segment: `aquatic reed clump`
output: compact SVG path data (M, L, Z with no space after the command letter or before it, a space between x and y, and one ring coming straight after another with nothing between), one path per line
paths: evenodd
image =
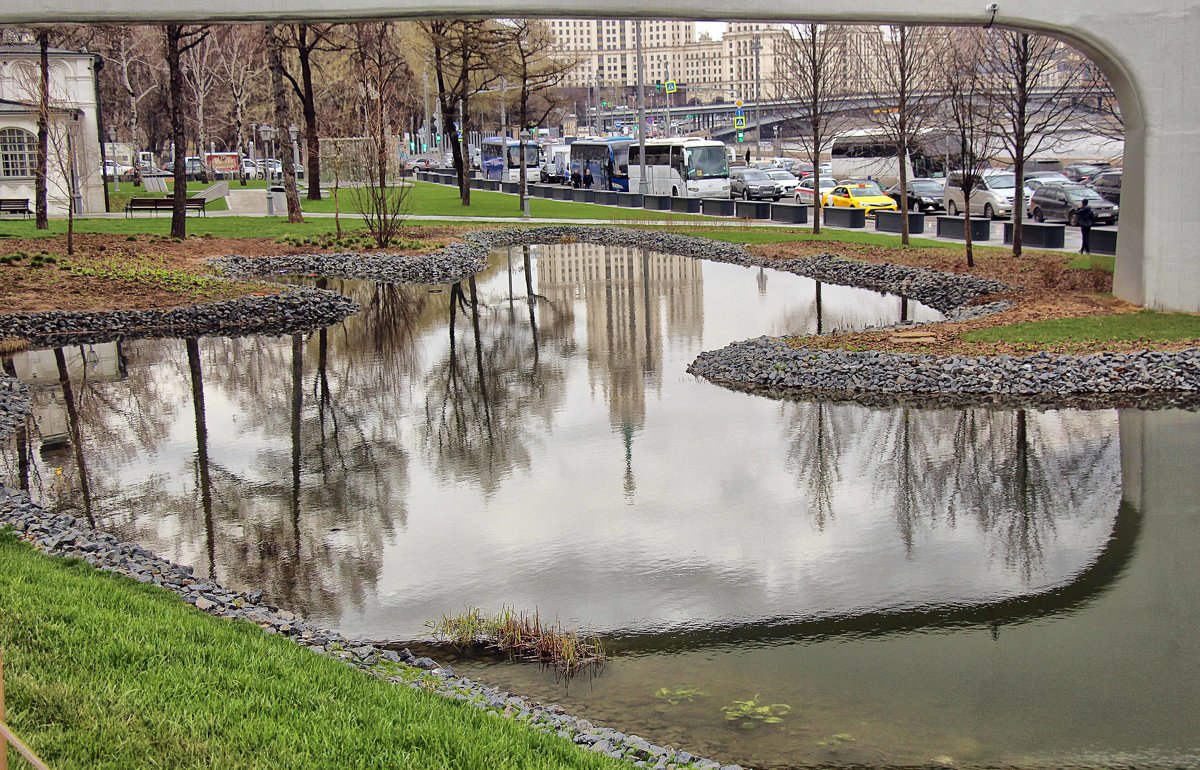
M487 616L474 607L458 615L445 615L439 622L428 624L439 639L461 648L480 647L499 650L513 658L535 660L569 676L589 666L600 666L606 659L602 644L598 639L581 637L578 632L564 628L557 620L552 624L542 622L536 610L531 616L528 612L505 607L493 616Z
M0 355L7 355L16 353L24 350L29 346L25 340L14 338L6 338L0 337Z

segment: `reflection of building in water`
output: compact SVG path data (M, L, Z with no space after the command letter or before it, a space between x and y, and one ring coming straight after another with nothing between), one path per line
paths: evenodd
M660 387L664 340L698 340L703 327L703 289L702 266L699 260L625 247L606 247L588 244L565 244L539 250L537 258L538 293L556 301L583 302L586 310L589 369L593 384L598 382L608 400L612 425L640 427L644 423L646 389Z
M60 376L54 349L24 351L13 356L12 362L17 378L30 387L31 408L43 450L60 448L69 442L68 417L60 382ZM118 342L62 348L69 380L76 386L85 382L102 383L122 380L126 378L125 359Z

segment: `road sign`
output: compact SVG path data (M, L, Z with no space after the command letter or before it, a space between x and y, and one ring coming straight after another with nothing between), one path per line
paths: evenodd
M666 93L671 94L677 92L677 84L675 80L671 79L666 81L665 86Z
M746 120L744 116L735 116L734 121L734 127L738 129L744 129L746 126Z
M744 112L742 108L738 107L739 108L736 108L734 113L735 117L739 117L744 116Z
M735 100L735 106L739 108L740 108L744 105L743 104L742 100L738 99L739 100Z

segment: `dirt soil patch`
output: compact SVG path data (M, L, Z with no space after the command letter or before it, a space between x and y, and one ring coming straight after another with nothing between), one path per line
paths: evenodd
M1049 346L1042 344L974 342L962 339L962 335L971 330L1042 320L1105 315L1138 311L1139 307L1111 296L1112 275L1100 270L1069 270L1066 266L1074 255L1058 252L1027 250L1017 259L1006 250L993 248L976 249L974 268L967 267L963 249L928 247L896 248L862 244L799 241L749 246L748 250L760 256L783 259L831 253L851 259L927 268L996 279L1020 289L1016 291L980 298L979 303L1007 299L1015 304L1010 310L987 317L959 323L935 324L904 331L877 331L791 338L794 347L869 350L944 355L984 356L1005 354L1024 355L1043 351L1077 354L1102 351L1125 352L1148 349L1177 350L1200 346L1200 339L1165 342L1114 341L1110 342L1083 342L1067 341Z
M222 238L195 236L179 241L168 237L148 235L75 234L75 255L66 258L66 236L44 239L5 239L0 246L0 257L23 252L33 256L8 264L0 264L0 313L64 310L81 311L176 308L204 302L279 291L285 287L250 281L207 282L202 286L171 278L215 275L205 262L211 258L230 255L261 256L318 253L334 250L282 242L269 238ZM442 247L459 235L461 228L419 228L405 229L400 238L421 240L422 248L383 250L401 257L424 254ZM103 266L134 265L143 267L138 277L114 277ZM46 252L55 260L34 266L35 256ZM85 275L94 268L100 275Z

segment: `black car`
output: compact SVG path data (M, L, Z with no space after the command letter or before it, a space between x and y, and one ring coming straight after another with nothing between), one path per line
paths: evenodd
M1121 190L1123 171L1119 169L1101 171L1090 182L1089 186L1109 202L1120 205Z
M943 210L943 196L944 182L940 180L927 178L918 178L908 180L907 188L909 209L914 212L927 213ZM902 203L899 183L884 192L897 202L898 206Z
M745 200L760 199L771 199L777 201L782 197L782 188L779 182L767 174L764 170L752 168L739 168L731 170L730 177L731 186L730 191L731 199L740 197Z
M1118 206L1105 200L1093 190L1088 187L1073 185L1046 185L1038 189L1031 198L1028 208L1029 216L1039 223L1050 219L1065 219L1070 226L1078 226L1077 213L1084 199L1088 200L1088 205L1094 210L1096 223L1114 224L1118 221L1119 211Z
M1083 182L1102 171L1107 170L1109 164L1105 162L1094 162L1092 163L1076 163L1068 165L1064 168L1062 173L1074 182Z

